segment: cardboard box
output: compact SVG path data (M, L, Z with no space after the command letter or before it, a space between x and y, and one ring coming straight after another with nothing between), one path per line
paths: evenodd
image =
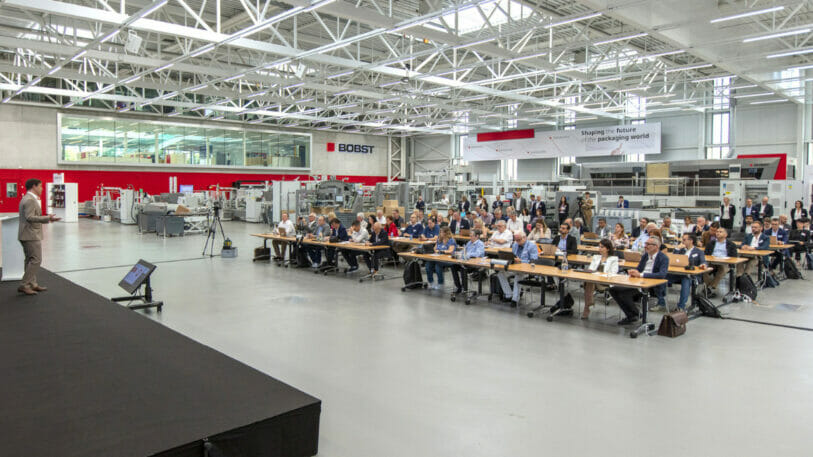
M398 207L399 203L398 200L384 200L383 202L383 206L386 207Z

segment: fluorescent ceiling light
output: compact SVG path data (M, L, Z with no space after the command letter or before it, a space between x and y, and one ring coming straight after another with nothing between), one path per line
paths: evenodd
M755 102L751 102L750 105L756 105L774 103L781 103L789 101L785 99L773 99L771 100L767 100Z
M189 57L192 58L196 57L211 51L215 49L215 47L212 43L208 45L200 48L193 52L189 54Z
M175 111L173 112L168 114L169 117L172 117L180 115L183 112L179 111Z
M356 71L354 70L351 70L328 76L327 79L332 79L339 78L341 77L350 75L354 73Z
M235 75L227 78L222 81L226 82L229 82L243 77L247 74L243 73L240 73L242 74Z
M787 68L788 71L800 70L804 70L813 68L813 65L809 64L807 65L799 66Z
M384 88L382 87L387 87L399 84L400 83L401 83L402 82L399 80L394 81L385 83L379 85L379 87Z
M497 39L497 37L492 37L490 38L481 40L469 43L461 44L453 47L452 49L459 49L467 47L479 45L483 44L488 43Z
M52 75L58 71L61 67L57 65L50 69L48 73L48 75Z
M697 64L699 65L695 65L684 67L673 68L667 69L666 68L665 73L671 73L683 71L688 71L697 69L708 68L714 66L711 64Z
M338 96L347 95L355 92L357 90L353 89L350 89L352 90L347 90L335 93L334 96Z
M691 82L696 83L706 82L713 81L720 78L732 78L735 76L733 75L721 75L719 76L714 76L692 80Z
M355 103L350 103L352 104L346 104L333 106L332 108L335 109L343 109L356 107L359 105Z
M168 3L168 0L160 0L154 4L146 10L144 12L140 13L139 17L145 17L154 12Z
M667 51L643 56L643 58L649 59L666 56L681 54L686 52L687 51L681 49L679 50Z
M207 83L203 83L188 89L188 90L193 92L196 91L200 90L207 87L208 85Z
M170 63L166 64L155 69L154 72L159 72L167 69L173 66L174 65L174 61Z
M710 23L716 23L748 17L763 14L780 11L784 9L784 6L779 6L758 10L717 18L710 21Z
M645 33L640 33L632 35L622 37L614 38L594 43L594 46L602 45L607 44L628 40L640 37L648 36L648 33L644 32Z
M771 59L792 56L813 53L813 48L804 49L780 53L770 55L766 56L767 59Z
M568 19L563 20L546 25L545 28L548 29L554 27L568 24L581 21L590 19L601 16L603 14L599 12L584 16Z
M76 54L71 60L75 60L80 58L87 54L87 50L85 49Z
M616 81L623 79L619 76L614 76L616 77L611 77L603 78L585 82L585 84L599 84L607 82Z
M141 77L141 75L136 74L121 81L122 84L128 84L136 81L140 79Z
M674 97L678 94L670 93L668 94L663 94L651 96L646 96L647 100L650 100L668 98Z
M733 98L737 99L748 98L759 97L773 95L773 92L765 92L761 93L752 94L738 95L734 95Z
M305 103L314 101L314 98L307 98L305 99L297 100L293 103Z
M795 30L776 33L772 34L749 38L743 39L742 43L748 43L770 39L778 38L808 33L812 30L809 28L805 28L803 29Z
M120 30L117 29L109 33L103 37L100 41L100 43L104 43L109 40L116 36L119 32Z
M282 89L290 89L303 86L306 84L303 82L299 82L285 87Z
M643 91L647 90L651 87L649 86L639 86L637 87L627 88L615 90L615 92L624 92L639 91Z

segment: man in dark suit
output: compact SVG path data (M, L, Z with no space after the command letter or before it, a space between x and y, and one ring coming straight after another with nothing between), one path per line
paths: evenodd
M388 249L374 250L372 255L369 251L364 253L364 259L370 271L371 275L376 275L380 267L380 259L391 255ZM387 232L383 228L381 224L376 222L373 226L373 232L370 237L370 241L366 244L374 246L389 246L389 242Z
M518 213L520 213L529 206L527 206L527 201L523 196L522 198L520 192L515 192L515 197L513 201L514 206Z
M619 198L617 204L617 208L629 208L629 202L626 200L625 200L623 196L619 196Z
M730 203L729 197L723 197L723 203L720 208L720 226L728 230L733 230L734 219L736 215L736 207Z
M612 233L611 229L607 226L605 218L601 217L598 220L598 224L596 228L595 233L601 238L608 238Z
M757 208L754 208L752 199L747 198L745 204L741 209L742 217L744 221L747 216L752 216L754 220L759 212Z
M642 257L636 269L629 270L629 276L633 278L643 277L643 278L666 279L669 265L669 260L666 254L660 252L661 241L656 237L652 237L645 242L645 253ZM614 286L610 288L610 293L624 313L626 317L618 322L618 325L625 325L637 322L639 318L639 310L635 303L642 295L638 289Z
M805 217L796 220L797 228L791 231L789 235L789 242L794 244L793 251L795 254L796 261L801 261L801 254L804 252L808 252L811 241L811 230L805 228L810 218Z
M778 242L787 243L789 239L789 232L782 228L778 217L770 219L770 228L766 230L766 235L769 237L775 237ZM782 256L789 256L789 250L780 250L782 251L777 251L772 255L773 259L771 266L772 270L781 264Z
M761 205L758 205L756 208L760 219L764 220L766 219L770 220L773 216L773 208L769 201L768 196L763 197Z
M564 222L559 226L559 233L552 239L551 244L557 246L558 250L568 255L574 254L578 254L578 239L569 234L571 227L568 223ZM549 290L555 290L556 288L552 277L548 277L547 280ZM557 260L555 265L558 266L562 263Z
M631 237L636 238L640 237L641 233L645 231L647 226L649 223L649 219L645 217L642 217L639 221L639 226L633 228L631 233Z
M452 220L450 224L450 229L454 235L460 234L460 230L466 230L470 229L469 223L470 222L466 219L461 218L460 212L456 212L454 215Z
M535 200L533 201L531 209L531 215L533 216L537 215L537 210L541 209L543 218L546 214L546 206L544 201L542 201L542 195L537 195Z
M465 195L463 195L457 205L458 209L459 212L468 213L469 213L470 207L470 203Z
M24 255L24 274L18 292L28 295L35 295L48 289L38 284L37 275L42 259L41 243L43 238L42 225L61 220L53 215L42 216L40 196L43 190L42 181L38 179L30 179L25 182L26 193L22 198L19 205L19 217L18 240L22 244Z
M331 229L329 241L332 242L337 242L348 241L350 238L345 228L337 218L331 219L330 225ZM326 252L327 264L332 266L336 265L337 258L336 253L336 248L332 247L327 247Z
M734 258L738 256L738 251L737 247L731 240L727 239L728 231L723 228L716 229L716 239L708 243L705 247L705 256L726 257ZM729 265L715 265L715 273L706 273L704 276L704 282L709 292L709 297L716 297L716 289L720 281L725 278L729 271ZM738 264L736 277L741 276L744 266ZM735 285L729 285L731 289Z
M770 238L767 234L763 233L763 224L759 221L752 221L751 228L751 233L747 234L744 238L741 248L743 251L764 250L768 250L770 246ZM754 269L758 266L757 262L762 259L766 266L768 265L767 258L758 258L754 257L749 259L746 265L746 270L749 274L753 273Z
M688 256L688 265L702 269L707 268L704 252L696 246L697 242L697 238L694 234L686 233L682 237L682 243L678 248L674 250L674 254ZM692 283L694 280L694 276L686 275L669 274L668 277L670 284L677 283L681 283L680 297L677 305L679 309L684 310L691 294Z
M504 204L502 200L502 196L498 194L495 200L492 204L492 212L496 211L497 208L502 209Z
M415 209L422 211L425 211L425 203L423 200L422 196L418 196L418 199L415 206Z

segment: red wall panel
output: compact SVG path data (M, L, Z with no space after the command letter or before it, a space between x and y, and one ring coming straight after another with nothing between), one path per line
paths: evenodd
M293 180L297 178L304 181L309 179L307 175L240 173L181 172L176 170L164 171L119 171L111 170L99 171L95 170L53 169L0 169L0 212L18 212L19 199L5 199L5 183L14 182L18 183L19 196L23 194L25 180L33 178L41 179L44 183L53 182L53 173L65 173L65 182L75 182L79 184L79 202L91 200L98 187L102 186L127 188L130 184L136 189L142 189L151 195L169 191L169 178L176 175L179 185L193 185L195 189L207 189L210 185L219 184L224 187L230 187L233 182L240 180L250 181ZM386 181L386 176L336 176L337 179L345 179L349 182L370 185Z
M787 180L787 154L748 154L746 155L738 155L737 158L739 159L756 158L779 158L779 161L775 175L773 178L767 177L763 177L763 179ZM747 167L746 163L743 167Z
M519 130L515 130L494 132L477 133L477 142L501 141L510 140L535 138L535 131L532 129L523 129Z

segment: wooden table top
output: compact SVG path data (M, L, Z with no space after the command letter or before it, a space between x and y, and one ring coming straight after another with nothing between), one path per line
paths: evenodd
M302 241L305 244L326 247L332 247L342 249L365 251L388 249L391 247L382 245L376 246L348 241L342 242L332 243L326 240L322 241L314 239L307 239L303 238ZM264 234L253 234L250 236L267 239L290 242L295 242L297 238L291 237L284 237L277 234L269 233Z
M519 273L531 275L562 278L579 281L614 286L648 289L662 285L668 282L664 279L642 278L634 278L624 274L611 275L602 273L593 273L579 272L572 270L562 271L558 267L529 264L513 264L509 266L509 271Z
M424 240L416 239L405 237L390 237L389 239L391 242L415 246L431 245L436 244L436 240Z

